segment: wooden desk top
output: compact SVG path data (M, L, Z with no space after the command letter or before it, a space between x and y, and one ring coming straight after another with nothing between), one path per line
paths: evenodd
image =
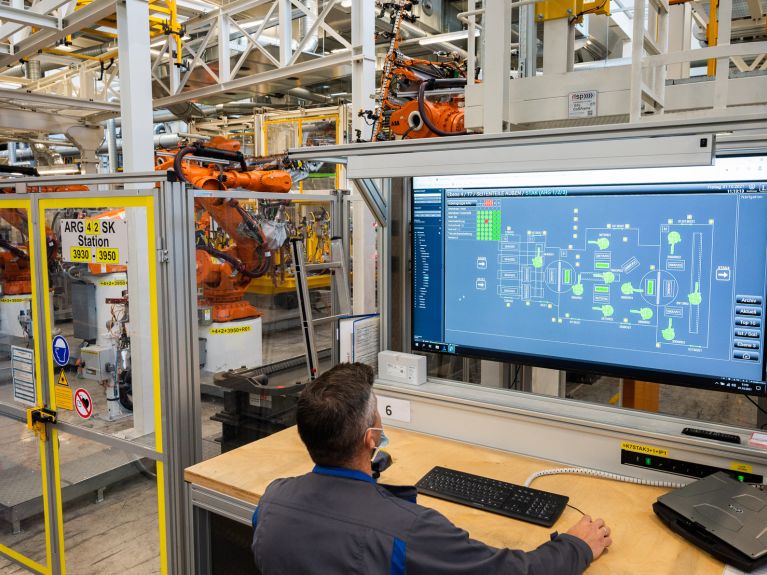
M722 575L724 566L669 530L656 517L650 505L666 490L588 477L559 475L536 479L533 487L570 496L570 503L595 518L603 517L612 529L614 542L607 553L588 569L589 575L687 574L706 575ZM383 483L412 485L436 464L521 485L532 472L559 466L547 462L390 427L386 431L392 442L388 450L395 463L380 477ZM185 471L185 481L255 504L269 483L276 478L300 475L310 471L313 465L294 427L191 467ZM438 510L458 526L468 531L472 537L494 546L530 550L547 541L552 530L564 532L581 517L579 513L568 507L552 529L548 529L426 496L419 496L418 503Z

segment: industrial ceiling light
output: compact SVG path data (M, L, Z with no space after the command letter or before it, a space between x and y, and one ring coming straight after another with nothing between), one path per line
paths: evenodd
M418 43L421 45L425 45L449 42L451 42L468 39L468 30L460 30L458 31L434 35L419 39ZM479 30L475 30L475 37L479 37Z
M341 7L346 8L350 8L352 5L352 0L341 0L341 4L340 2Z
M80 169L76 166L64 166L60 167L44 168L39 168L38 172L41 176L54 175L70 175L81 174Z

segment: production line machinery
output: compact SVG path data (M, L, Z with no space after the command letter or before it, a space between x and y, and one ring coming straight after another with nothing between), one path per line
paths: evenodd
M409 57L400 51L402 22L415 22L416 17L412 10L419 0L400 0L396 2L382 2L379 18L388 15L392 29L379 35L391 42L384 61L376 110L362 110L357 113L371 124L371 141L441 137L465 134L464 125L464 91L468 80L466 76L467 67L465 59L455 53L436 52L434 61ZM362 134L358 131L357 140L362 142Z
M294 287L277 297L279 287L291 283L291 255L287 247L289 237L304 237L310 261L320 262L329 257L330 217L326 208L284 200L239 200L196 196L196 274L198 290L199 332L202 342L203 370L211 375L231 370L256 368L262 364L262 313L246 293L255 281L273 285L277 307L290 307ZM71 367L76 369L77 377L101 383L109 402L105 420L116 420L132 412L132 389L127 266L121 265L100 265L63 261L58 238L61 220L75 219L116 221L125 219L125 209L69 209L56 211L47 223L49 278L52 293L66 292L66 305L71 307L73 345ZM176 150L172 156L157 155L156 170L171 171L194 188L206 190L242 189L282 194L291 191L291 175L273 160L263 169L253 169L239 151L239 142L215 137L206 143L196 142ZM31 285L25 210L5 209L0 211L0 331L20 343L31 344ZM39 192L87 191L86 186L44 186ZM0 188L9 194L14 188Z

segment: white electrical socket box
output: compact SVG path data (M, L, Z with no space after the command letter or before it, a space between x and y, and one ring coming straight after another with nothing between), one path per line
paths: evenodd
M379 378L383 380L387 380L412 385L421 385L425 383L427 378L427 364L426 357L422 356L392 351L383 351L378 353L378 362Z

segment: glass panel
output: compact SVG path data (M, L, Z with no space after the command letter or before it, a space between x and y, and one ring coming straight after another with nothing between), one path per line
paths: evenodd
M337 119L323 119L319 120L306 120L301 123L301 147L336 145L337 141ZM301 191L318 190L330 190L336 188L336 165L327 163L314 164L309 171L308 178L301 182Z
M69 434L58 433L63 504L63 518L66 567L67 573L82 575L99 575L106 573L145 575L161 573L156 470L154 462L139 457L117 448Z
M40 442L32 431L28 430L24 423L0 415L0 551L6 547L42 565L46 565L46 540L43 501ZM10 567L14 564L0 555L0 573L14 572Z
M265 144L267 155L273 155L284 154L291 148L297 147L299 139L299 120L293 121L286 121L266 122L264 126L265 134ZM294 181L292 188L294 190L300 190L300 182Z
M211 219L201 209L197 217L198 270L205 269L205 274L198 274L199 317L198 334L200 345L202 404L203 455L206 459L280 430L294 423L295 394L291 390L295 383L307 379L305 349L301 330L289 238L300 237L306 242L308 259L312 262L328 261L330 257L331 205L330 199L321 201L259 200L244 197L229 205L229 212L239 218L238 207L247 212L267 241L256 248L256 260L267 262L258 269L241 268L257 276L248 279L243 272L220 274L222 263L207 246L226 251L233 258L225 264L239 270L243 261L237 245L248 246L248 238L231 226L234 237L224 232L216 222L227 214L218 214ZM317 273L309 278L310 296L316 317L330 314L330 275ZM329 361L332 329L329 324L316 328L317 344L321 360ZM265 374L269 381L268 389L259 384L250 385L246 379ZM226 309L237 309L237 314L226 316ZM226 277L230 284L221 283Z
M149 296L154 288L149 272L149 241L147 208L128 205L92 205L47 209L52 201L45 202L44 217L52 238L48 266L48 284L55 298L51 335L55 361L53 378L57 409L61 421L155 447L155 402L158 385L154 372L153 299Z
M747 428L759 428L758 408L742 395L663 384L637 382L631 384L643 390L642 400L638 401L626 392L625 382L620 378L580 372L566 371L565 376L565 397L580 401L648 411L689 419ZM429 376L495 388L499 387L523 391L537 391L531 381L532 366L512 365L504 372L506 376L499 382L495 375L498 371L483 374L481 360L458 356L427 353Z
M0 202L0 404L13 408L22 417L25 409L38 403L40 388L35 376L37 370L34 355L32 300L33 294L31 276L32 265L30 256L27 202ZM0 550L11 550L42 565L46 565L46 525L44 511L40 440L22 421L0 416ZM0 558L0 572L11 571L11 564L7 558Z
M267 150L268 154L278 154L286 152L288 149L296 147L298 140L298 120L291 121L267 122L265 125Z

